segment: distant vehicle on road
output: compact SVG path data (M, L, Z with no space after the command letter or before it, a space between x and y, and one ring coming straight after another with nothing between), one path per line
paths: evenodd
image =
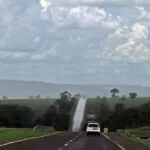
M86 131L87 136L92 135L96 135L100 136L101 131L99 123L97 123L91 122L93 123L88 123Z

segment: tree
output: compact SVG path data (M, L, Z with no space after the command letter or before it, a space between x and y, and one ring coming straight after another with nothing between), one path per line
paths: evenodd
M71 101L71 94L67 91L65 91L60 94L62 102L63 101Z
M30 108L25 106L15 105L0 105L0 109L2 113L0 113L0 124L1 126L12 127L32 127L34 118L35 117L34 115L34 111Z
M112 97L116 97L116 94L120 92L119 91L117 88L113 88L110 92L112 93Z
M55 120L55 127L54 125L55 129L55 130L59 131L63 131L68 130L69 127L70 115L66 114L61 114L57 115L57 116Z
M115 112L118 113L120 113L124 111L125 109L125 105L121 103L117 103L114 108L115 108Z
M60 114L69 114L72 108L72 102L71 101L67 102L69 101L60 101L61 103L59 105L58 110Z
M125 121L126 121L124 118L124 113L125 109L124 104L121 103L117 103L114 108L116 109L114 111L108 120L109 124L109 129L112 131L116 131L116 129L124 129L125 125Z
M110 108L109 107L107 103L100 103L100 110L99 114L100 112L99 116L100 122L104 122L109 118L112 113Z
M67 91L65 91L60 94L61 96L61 98L56 101L55 104L58 109L58 112L61 114L65 113L63 114L68 114L72 108L72 106L75 104L73 103L77 100L73 97L71 97L71 94Z
M74 97L76 99L80 99L80 94L75 94Z
M129 98L130 98L134 99L138 96L136 92L130 92L129 94Z
M112 112L109 106L105 100L104 102L102 102L100 103L99 112L99 121L101 125L101 129L104 130L102 129L108 127L108 122L110 115L111 117Z
M54 126L54 122L57 115L57 108L56 107L52 105L53 106L50 106L47 110L44 115L44 119L45 125L50 126Z
M118 129L135 128L137 128L143 126L148 126L150 123L150 102L147 103L142 105L136 108L126 108L125 109L124 104L119 103L115 105L115 109L111 116L110 116L106 122L108 122L108 127L110 131L116 131Z
M2 100L7 100L8 98L5 94L2 98Z

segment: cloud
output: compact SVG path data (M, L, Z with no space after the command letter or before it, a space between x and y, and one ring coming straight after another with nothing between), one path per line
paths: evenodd
M139 20L144 19L150 19L150 12L146 11L144 7L136 6L138 7L136 7L138 11L139 9L140 14L138 18Z
M40 36L39 38L38 36L34 38L33 42L38 43L40 42Z
M136 78L136 70L141 70L143 66L146 77L148 77L148 73L149 65L143 65L143 63L149 64L150 58L150 36L149 32L150 28L150 10L143 6L134 6L134 4L146 4L146 1L112 0L92 0L53 0L50 5L45 4L44 1L39 1L24 0L20 1L16 0L8 0L4 1L0 1L0 16L1 20L0 25L0 69L1 71L0 78L4 77L28 80L41 80L58 82L93 83L101 82L108 83L114 82L115 83L123 82L121 83L142 83L143 81L139 81L139 78L144 77L144 73L140 72ZM31 73L28 76L23 70ZM44 11L41 14L41 5ZM9 75L10 70L13 70L11 75ZM36 73L38 76L34 77ZM37 3L42 2L42 4Z
M117 30L113 34L109 35L107 39L105 44L106 44L104 53L109 57L111 57L117 60L121 60L123 59L127 61L135 62L140 61L145 61L150 60L150 50L148 46L145 42L146 41L148 41L149 32L147 28L143 25L139 23L135 23L129 28L125 27ZM113 48L113 52L112 50Z
M82 6L77 6L72 8L62 7L57 7L51 8L50 13L51 11L52 17L52 22L56 28L79 28L83 29L90 28L103 28L114 29L119 27L121 20L120 18L114 17L113 16L111 13L108 13L104 10L106 9L96 7Z
M27 58L28 54L25 52L12 52L4 51L0 51L0 60L12 60L12 59L14 60L18 59L22 59Z
M34 61L39 60L44 60L50 57L54 57L56 54L56 48L58 44L59 43L55 43L52 47L47 50L43 51L45 52L41 51L43 52L38 52L31 55L30 58L32 60L36 60Z
M110 6L111 5L119 5L117 6L122 5L145 5L150 4L149 0L54 0L50 3L55 6L58 5L56 6L60 5L58 6L63 5L104 5L102 6L106 5L104 6L108 5Z

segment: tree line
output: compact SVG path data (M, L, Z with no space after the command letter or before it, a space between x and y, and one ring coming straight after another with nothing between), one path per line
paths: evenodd
M53 105L49 106L48 108L42 116L38 116L34 115L37 114L30 108L26 106L16 105L9 105L1 104L0 107L0 126L17 128L24 127L33 127L36 125L52 126L57 130L67 130L69 126L70 118L70 113L72 109L75 105L80 96L81 95L77 94L73 96L67 91L65 91L60 95L60 99L56 100Z
M150 102L147 103L135 108L126 108L124 104L120 103L117 103L114 108L114 110L112 110L110 109L108 104L104 102L100 104L100 108L99 117L98 119L102 127L108 127L110 131L115 131L118 129L135 128L143 126L150 125Z
M119 89L115 88L114 88L110 90L111 95L112 93L112 98L113 98L117 97L116 93L117 95L119 93ZM129 98L134 99L139 95L135 92L130 92L129 94ZM127 96L123 95L122 97L123 99L127 99Z

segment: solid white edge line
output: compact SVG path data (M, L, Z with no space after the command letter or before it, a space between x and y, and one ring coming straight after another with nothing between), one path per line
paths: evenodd
M60 133L62 132L56 132L54 133L53 133L42 136L29 138L25 138L20 140L13 141L6 143L0 145L0 147L2 147L13 144L22 142L32 140L44 138L50 136L55 135Z
M101 134L108 140L112 142L118 146L121 150L127 150L117 142L113 140L108 136L103 133Z

